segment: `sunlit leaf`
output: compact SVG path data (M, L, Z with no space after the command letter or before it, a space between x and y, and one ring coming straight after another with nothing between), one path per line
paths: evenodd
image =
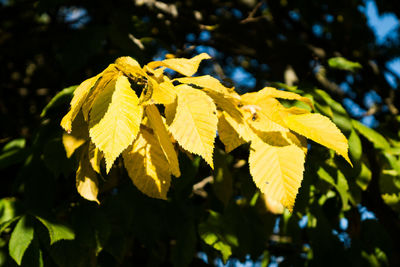
M158 61L150 62L147 66L150 68L155 69L156 67L163 66L174 70L186 76L191 76L195 73L196 73L199 66L202 60L211 58L208 54L204 53L202 53L190 59L182 58L176 58L166 59L162 61Z
M205 76L187 77L176 79L179 82L197 86L202 88L214 101L216 103L217 107L228 113L232 117L237 120L242 120L242 115L238 106L240 103L240 97L232 88L228 88L224 86L215 78L206 74Z
M51 245L61 240L72 240L75 238L75 234L72 229L68 226L60 223L49 220L39 216L35 216L47 229L49 233L50 239L50 243Z
M348 157L348 146L347 139L335 125L335 124L326 117L319 114L305 114L301 115L292 115L285 118L286 123L290 129L312 140L336 151L339 155L343 156L351 165L351 161Z
M82 112L79 112L72 124L72 128L73 130L69 133L64 133L62 137L62 141L66 152L67 157L70 158L77 148L84 144L89 137L88 132L88 125L85 121L83 117Z
M257 92L258 97L262 99L266 97L270 97L283 99L290 100L296 100L304 102L310 106L313 110L313 105L312 101L308 98L307 97L303 97L295 93L281 90L278 90L272 87L266 87Z
M138 133L143 112L142 106L138 105L138 99L135 93L131 88L128 79L124 76L120 76L109 83L97 97L90 114L89 131L92 142L103 152L106 162L106 168L108 173L116 158L120 155L122 151L132 143Z
M84 104L88 96L91 89L99 78L98 74L97 76L91 78L86 80L83 82L75 89L73 99L72 97L71 104L70 103L71 108L69 112L64 116L61 122L61 126L68 132L71 132L72 128L72 122L75 118Z
M288 131L288 130L282 117L280 111L285 108L274 98L268 96L264 97L260 97L257 93L247 93L241 96L243 105L241 108L245 113L246 121L256 129L260 131Z
M209 165L213 168L213 160L212 158L214 146L214 141L217 129L217 120L216 107L212 99L203 92L186 85L181 85L177 87L178 96L177 103L176 114L170 126L170 130L174 137L184 149L192 153L197 154L203 157Z
M335 68L338 69L351 71L353 72L358 69L362 68L362 66L360 63L351 61L346 59L347 58L339 57L328 58L328 63L331 68Z
M254 133L250 126L244 120L240 122L237 121L231 117L228 113L224 112L223 113L224 118L226 121L230 126L232 128L235 130L239 137L243 139L244 141L249 142L251 141L254 135Z
M146 130L141 130L137 138L132 145L127 148L123 153L124 164L129 176L135 185L140 191L149 196L155 198L166 199L168 190L170 186L171 174L170 176L169 164L159 143L156 137Z
M245 143L245 140L241 138L237 132L232 126L226 119L224 113L221 113L218 120L218 134L219 138L225 146L225 151L228 153L239 146Z
M274 198L269 197L267 194L264 194L264 200L267 210L273 214L283 214L285 207L279 201L274 199Z
M90 163L94 171L100 174L100 167L101 161L103 158L103 153L96 147L94 143L90 142L89 145L89 150L88 155Z
M348 210L350 207L348 203L349 197L349 191L348 193L349 187L347 181L343 174L343 173L338 170L334 170L332 174L325 169L324 167L320 167L317 172L318 176L325 181L330 184L336 189L339 194L342 201L342 206L343 210ZM331 177L333 173L334 177Z
M132 57L126 56L124 57L120 57L116 59L115 63L118 67L119 66L126 68L135 67L140 68L140 64L134 59Z
M147 116L154 131L154 133L158 140L160 144L166 158L169 163L169 165L171 172L174 176L179 177L180 175L179 164L178 160L177 155L173 146L168 132L160 114L156 106L152 105L148 105L145 110Z
M88 146L85 146L86 149L81 150L81 156L79 161L79 165L76 174L76 185L78 193L84 198L88 200L97 202L99 204L97 197L99 189L98 186L98 181L96 172L93 169L90 161L88 155L89 151L88 150Z
M176 98L176 93L175 88L169 78L165 76L163 81L159 83L157 87L153 92L151 97L152 103L157 104L170 104L174 102ZM148 79L152 80L152 77Z
M13 231L10 238L9 245L9 252L11 257L15 260L18 265L21 265L22 259L27 249L32 241L34 237L34 231L32 219L27 215L25 215L20 218Z
M83 115L86 121L89 121L89 114L98 95L107 87L109 83L115 79L118 74L118 72L114 64L110 64L103 72L96 76L100 77L99 78L93 86L88 93L88 96L85 102L83 103L82 108Z
M390 148L390 145L388 141L380 134L376 131L364 125L360 122L353 119L352 123L355 129L362 135L366 138L373 144L375 148L381 149L385 149Z
M257 187L269 198L273 200L278 201L292 212L294 204L303 176L305 156L303 151L295 145L279 146L273 146L258 138L253 140L251 144L249 160L250 172ZM265 166L267 162L268 167Z

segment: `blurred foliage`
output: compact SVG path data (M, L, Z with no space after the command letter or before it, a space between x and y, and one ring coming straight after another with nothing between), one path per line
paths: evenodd
M154 266L200 266L217 264L229 257L228 263L251 260L263 264L324 266L333 265L376 266L400 266L400 234L400 150L399 89L385 79L392 74L396 85L400 79L388 66L388 62L400 56L400 42L394 38L378 44L363 12L366 2L361 0L285 1L259 1L249 0L221 1L148 1L2 0L0 4L0 146L0 166L2 180L0 190L0 266ZM101 178L100 205L82 199L75 190L76 158L67 159L61 140L62 132L59 124L71 98L72 86L99 72L118 57L128 55L142 63L161 58L168 52L186 58L204 51L213 56L213 62L202 64L202 73L218 77L228 86L235 85L241 93L272 85L302 94L313 99L317 111L331 118L349 139L352 168L332 152L312 143L307 157L303 183L292 214L286 211L281 215L272 214L250 177L247 164L248 148L240 146L228 156L222 151L223 145L217 142L215 172L211 171L201 159L180 155L182 177L173 180L167 201L147 198L134 187L124 171L116 169ZM377 1L379 11L400 15L400 7L396 1ZM362 124L368 119L375 121L373 130ZM362 67L353 72L352 64L347 62L358 62ZM336 63L332 67L332 58L345 58ZM68 88L51 101L52 97L64 88Z

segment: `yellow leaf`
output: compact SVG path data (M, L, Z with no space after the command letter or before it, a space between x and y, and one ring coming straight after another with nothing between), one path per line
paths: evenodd
M224 118L235 131L236 131L240 138L241 138L247 142L250 142L252 139L254 135L254 133L253 131L248 124L244 120L240 121L238 121L231 117L227 112L223 111L223 114Z
M160 144L166 158L169 164L168 164L172 174L179 178L180 174L179 164L176 152L172 143L166 127L158 110L155 105L147 105L145 111L147 116L154 131L154 133L158 140Z
M173 136L184 149L192 153L202 156L213 169L213 158L214 140L216 135L218 119L216 113L216 106L210 97L205 93L200 90L194 89L187 85L181 85L176 87L178 96L177 101L176 113L170 127L170 131Z
M303 136L291 131L289 132L282 133L282 134L287 141L291 144L298 146L304 153L305 154L307 154L307 149L308 151L307 144L307 139Z
M175 87L169 79L169 78L165 76L163 81L161 81L158 85L153 91L151 98L153 104L164 104L164 105L173 103L175 101L176 95ZM157 82L151 78L149 78L151 82L157 84Z
M126 149L123 153L124 164L129 176L137 188L146 195L155 198L166 199L167 193L169 189L171 177L170 178L169 164L164 154L156 137L144 129L142 129L133 144Z
M224 113L221 113L218 119L218 134L219 138L225 146L225 151L228 153L236 148L241 145L245 143L245 140L242 139L236 131L226 119Z
M150 62L147 66L150 68L154 69L160 66L164 66L168 68L172 69L186 76L191 76L195 73L196 73L200 63L202 60L211 58L208 54L204 53L201 54L196 56L190 59L182 58L176 58L166 59L162 61L158 61Z
M280 110L285 109L280 102L274 98L270 97L265 97L263 98L259 97L258 92L254 93L247 93L241 96L243 107L242 105L242 110L247 112L246 120L250 123L249 118L253 121L252 126L261 131L287 131L285 123L280 113ZM250 112L252 116L248 116Z
M167 125L171 125L175 117L177 108L177 99L175 99L175 101L170 104L165 105L165 109L164 112L166 120Z
M152 77L155 81L159 83L163 82L166 77L169 80L167 76L164 75L164 73L165 67L160 67L156 69L149 68L146 64L146 66L144 66L143 70L147 73L149 77Z
M245 122L253 128L259 131L268 132L275 131L279 131L284 132L289 130L275 121L280 121L280 117L275 116L274 118L279 118L274 121L270 119L275 111L272 111L273 108L269 108L256 106L255 105L253 110L246 110L250 108L254 106L251 106L247 105L242 107L243 110L248 111L244 113ZM265 102L263 105L267 106Z
M101 160L103 157L103 155L101 151L96 147L94 143L90 142L89 147L89 155L88 155L90 163L94 171L96 171L99 175L100 173L100 168Z
M271 87L266 87L261 90L257 92L257 96L261 99L268 97L278 98L290 100L296 100L304 102L309 105L312 109L314 109L312 101L308 98L307 97L303 97L295 93L276 89Z
M348 142L346 138L336 126L330 119L320 114L304 114L300 115L291 115L285 118L286 123L290 129L312 140L336 151L339 155L343 156L350 165L352 165L350 160L348 156Z
M211 97L219 108L227 112L230 116L238 121L242 120L242 114L239 109L240 97L232 88L228 88L224 86L216 79L208 75L204 76L192 77L188 77L177 79L175 79L181 83L192 84L196 86L202 87L205 92Z
M125 68L134 67L136 67L141 68L139 63L134 59L132 57L126 56L124 57L120 57L116 59L115 63L117 66L121 66Z
M144 83L147 79L147 75L145 71L141 68L139 63L134 59L130 57L126 56L127 57L122 57L118 58L115 62L115 68L120 71L127 77L133 81L136 82L140 82L144 81Z
M158 84L155 80L150 78L151 77L145 77L145 79L144 81L137 84L137 85L142 86L142 90L139 98L139 102L138 103L142 105L151 104L149 101L151 100L153 92L158 90L159 85Z
M120 76L110 82L97 97L90 112L89 133L92 141L105 155L107 174L111 168L114 161L121 153L125 149L133 142L139 130L143 112L142 106L138 105L138 99L135 93L131 88L128 79L124 76Z
M85 102L83 103L82 107L83 115L86 121L90 120L89 119L89 114L95 100L99 94L99 93L103 91L106 86L118 75L118 72L114 64L110 64L103 72L99 74L99 78L92 88L91 88L87 98Z
M213 90L214 91L220 92L225 94L229 94L234 91L233 90L222 85L219 80L209 75L205 75L203 76L189 77L179 78L175 80L181 83L189 84L191 84L204 88L208 88Z
M251 144L251 149L249 158L250 172L257 187L269 198L280 203L291 211L293 210L295 199L303 177L305 155L301 149L295 145L279 146L272 146L264 142L260 139L254 139Z
M61 126L66 130L64 131L71 132L72 130L72 123L79 112L82 106L85 102L91 89L99 78L98 74L97 76L91 78L86 80L83 82L75 89L73 98L72 99L70 104L71 108L69 112L64 116L61 122Z
M267 210L273 214L283 214L284 210L284 206L278 201L269 197L265 194L264 195L264 200Z
M76 184L77 190L82 197L88 200L98 202L96 203L100 204L97 198L98 192L99 191L98 186L98 181L97 176L95 172L92 168L89 161L88 156L88 149L83 149L81 153L78 169L76 175Z
M88 134L88 126L83 117L82 112L79 112L75 119L72 123L72 127L73 131L69 133L63 133L62 141L65 149L67 157L70 158L77 148L84 144L89 137Z

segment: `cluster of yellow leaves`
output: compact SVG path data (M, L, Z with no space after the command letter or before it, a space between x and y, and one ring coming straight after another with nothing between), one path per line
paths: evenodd
M86 199L98 202L98 176L102 159L105 158L105 167L107 174L118 157L122 155L124 165L133 183L145 194L151 197L165 199L170 186L171 174L180 177L180 171L177 153L177 144L185 151L199 155L213 168L214 139L218 135L228 152L245 143L250 143L249 167L256 186L271 200L291 210L302 180L307 145L305 137L334 150L350 162L347 153L348 147L347 140L337 127L326 117L296 107L286 108L276 99L282 99L303 101L313 109L311 100L297 94L267 87L255 93L237 94L234 89L225 87L216 79L208 75L192 77L197 70L201 61L210 57L204 53L190 59L174 58L152 62L142 67L131 57L121 57L99 74L85 81L75 90L70 109L61 122L61 126L68 132L64 134L63 142L69 157L79 148L80 157L76 178L78 192ZM163 73L166 67L184 76L173 80Z

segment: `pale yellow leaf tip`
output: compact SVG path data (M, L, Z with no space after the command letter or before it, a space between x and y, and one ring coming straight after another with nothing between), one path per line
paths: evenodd
M271 198L264 194L264 200L267 210L273 214L283 214L285 208L280 202L276 200Z
M71 133L72 128L71 113L72 115L71 111L67 113L62 119L60 124L61 126L66 132Z
M134 59L132 57L126 56L124 57L120 57L116 59L115 64L120 65L127 65L131 66L138 67L140 68L140 64Z

